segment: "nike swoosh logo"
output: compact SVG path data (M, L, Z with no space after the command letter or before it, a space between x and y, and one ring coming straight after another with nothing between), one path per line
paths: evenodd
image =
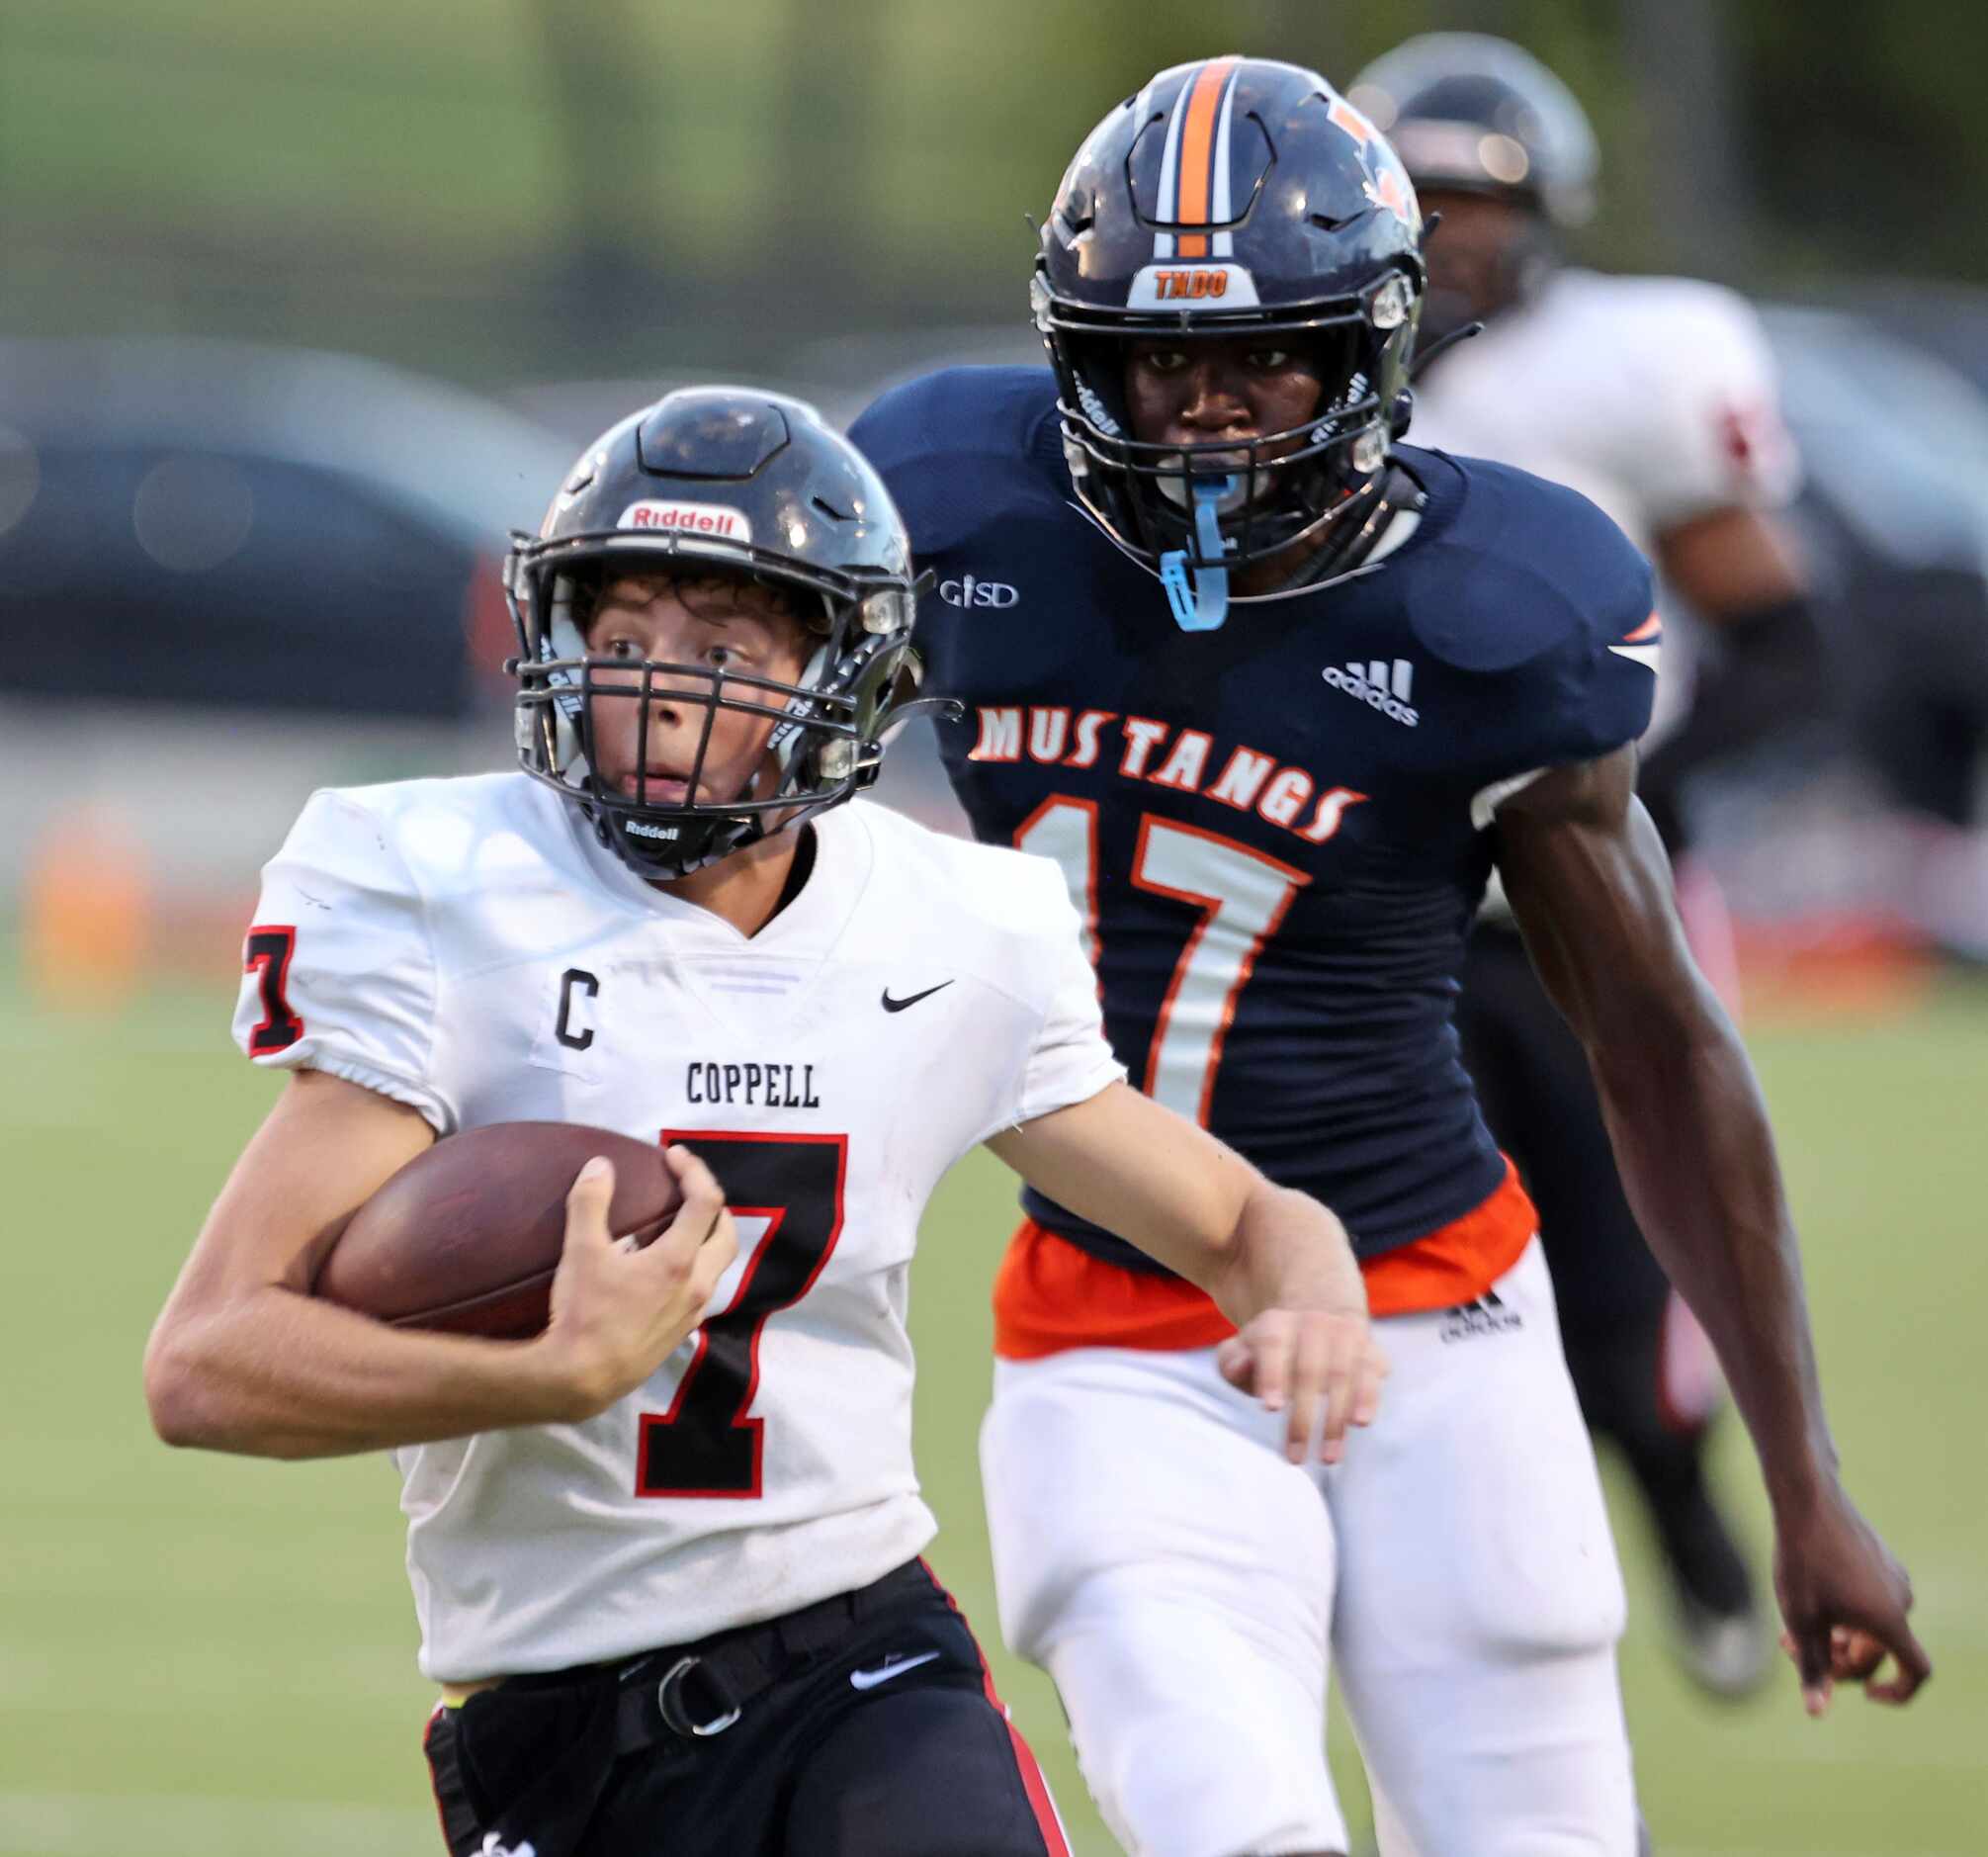
M920 992L902 999L894 999L886 988L882 991L881 1004L887 1013L902 1012L953 984L952 979Z
M910 1670L937 1659L941 1653L933 1651L913 1657L889 1661L875 1669L851 1671L849 1681L857 1691L867 1691L887 1682Z
M1656 671L1659 665L1660 648L1657 644L1642 645L1611 645L1607 647L1608 651Z

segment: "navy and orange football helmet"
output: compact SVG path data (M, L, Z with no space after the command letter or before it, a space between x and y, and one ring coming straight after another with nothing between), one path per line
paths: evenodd
M1382 468L1409 415L1408 369L1426 278L1420 254L1421 216L1407 172L1375 127L1316 72L1270 60L1228 55L1167 69L1107 116L1085 139L1066 173L1042 231L1032 284L1032 311L1058 377L1066 456L1080 502L1122 548L1160 574L1178 623L1209 630L1226 615L1228 573L1321 534ZM1128 432L1123 380L1132 342L1261 336L1305 349L1327 383L1321 412L1297 429L1264 435L1247 446L1144 444Z

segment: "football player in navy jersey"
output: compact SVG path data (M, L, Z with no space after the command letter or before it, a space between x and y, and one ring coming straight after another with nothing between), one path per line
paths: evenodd
M1346 1835L1321 1750L1329 1661L1354 1717L1386 1853L1632 1852L1638 1823L1613 1656L1624 1600L1526 1195L1481 1120L1451 1023L1465 935L1495 860L1543 977L1589 1053L1629 1194L1660 1258L1706 1321L1760 1454L1777 1525L1777 1586L1812 1713L1881 1645L1897 1663L1868 1693L1902 1703L1930 1669L1906 1620L1910 1582L1844 1492L1821 1404L1792 1233L1758 1089L1742 1047L1683 947L1663 849L1632 792L1660 635L1644 559L1586 498L1515 470L1401 445L1425 273L1416 196L1387 141L1315 72L1232 55L1166 70L1102 121L1074 158L1043 230L1032 304L1054 370L947 369L885 395L851 433L886 476L936 587L924 617L932 685L970 707L941 752L978 836L1056 857L1085 921L1113 1046L1150 1093L1207 1124L1280 1182L1327 1197L1351 1227L1395 1370L1387 1422L1329 1471L1295 1468L1221 1371L1229 1328L1203 1295L1037 1194L996 1283L996 1379L982 1456L1004 1632L1058 1681L1087 1781L1119 1838L1156 1857L1343 1851Z

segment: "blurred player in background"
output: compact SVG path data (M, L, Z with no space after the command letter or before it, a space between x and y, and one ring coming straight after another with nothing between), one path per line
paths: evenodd
M1910 1585L1840 1484L1816 1383L1796 1249L1747 1056L1683 946L1662 846L1630 788L1655 690L1649 567L1592 502L1519 470L1400 445L1425 278L1415 192L1382 135L1313 71L1228 55L1167 70L1106 116L1074 157L1043 228L1031 300L1054 369L949 369L895 389L855 422L937 582L924 607L933 687L970 705L970 727L939 733L949 775L979 837L1056 856L1088 926L1112 1043L1150 1092L1212 1127L1283 1183L1328 1194L1350 1227L1394 1369L1385 1421L1316 1483L1272 1453L1219 1376L1222 1313L1053 1197L1033 1193L995 1288L996 1383L981 1452L1003 1631L1057 1680L1086 1779L1119 1839L1143 1857L1342 1852L1346 1836L1322 1750L1328 1662L1343 1683L1388 1857L1535 1857L1551 1849L1627 1856L1637 1845L1633 1781L1613 1661L1624 1606L1591 1448L1562 1357L1533 1208L1478 1113L1450 1018L1467 930L1496 856L1552 993L1590 1050L1645 1229L1705 1309L1773 1495L1785 1607L1811 1711L1827 1704L1836 1624L1869 1627L1900 1658L1874 1695L1904 1701L1928 1667L1904 1618Z
M1431 364L1416 378L1415 438L1447 451L1499 459L1578 489L1606 512L1659 567L1667 624L1655 716L1641 744L1638 791L1676 860L1685 851L1684 782L1813 711L1820 695L1819 655L1807 580L1792 538L1775 514L1795 489L1796 456L1779 417L1772 361L1753 311L1729 291L1695 281L1606 276L1563 264L1562 238L1592 211L1598 154L1590 123L1565 85L1517 45L1474 34L1433 34L1411 40L1358 75L1348 95L1392 140L1438 229L1428 241L1429 291L1420 338ZM1676 1641L1685 1668L1710 1692L1733 1697L1754 1689L1772 1669L1772 1637L1755 1579L1706 1480L1706 1439L1719 1388L1702 1333L1644 1242L1621 1187L1585 1054L1528 962L1515 922L1495 887L1466 958L1457 1023L1491 1129L1518 1165L1538 1209L1570 1367L1588 1423L1618 1446L1645 1499L1672 1587ZM1730 944L1715 886L1685 858L1679 867L1680 909L1701 967L1734 1006ZM1678 603L1716 632L1715 661L1693 666ZM1443 338L1481 318L1486 331L1434 353Z
M157 1325L145 1366L154 1422L171 1442L286 1459L395 1451L426 1674L445 1687L425 1742L451 1857L1067 1857L1046 1788L995 1698L967 1626L918 1556L935 1531L912 1470L906 1281L922 1206L943 1171L976 1142L1203 1282L1245 1328L1227 1370L1284 1412L1263 1417L1298 1460L1371 1415L1378 1376L1357 1271L1336 1219L1127 1087L1102 1034L1093 978L1056 871L855 804L916 683L908 542L876 474L801 402L736 389L676 393L590 446L505 573L519 625L518 771L315 794L266 877L235 1024L248 1056L292 1080L225 1186ZM611 1173L596 1162L574 1184L547 1332L519 1343L391 1328L307 1294L316 1264L347 1217L404 1164L459 1128L541 1118L667 1140L685 1208L648 1251L624 1251L607 1236ZM759 1229L735 1249L727 1194Z

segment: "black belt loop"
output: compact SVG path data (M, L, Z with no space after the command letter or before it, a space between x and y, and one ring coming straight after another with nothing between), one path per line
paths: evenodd
M781 1647L795 1661L809 1661L845 1637L858 1619L851 1595L833 1601L811 1607L773 1622Z

